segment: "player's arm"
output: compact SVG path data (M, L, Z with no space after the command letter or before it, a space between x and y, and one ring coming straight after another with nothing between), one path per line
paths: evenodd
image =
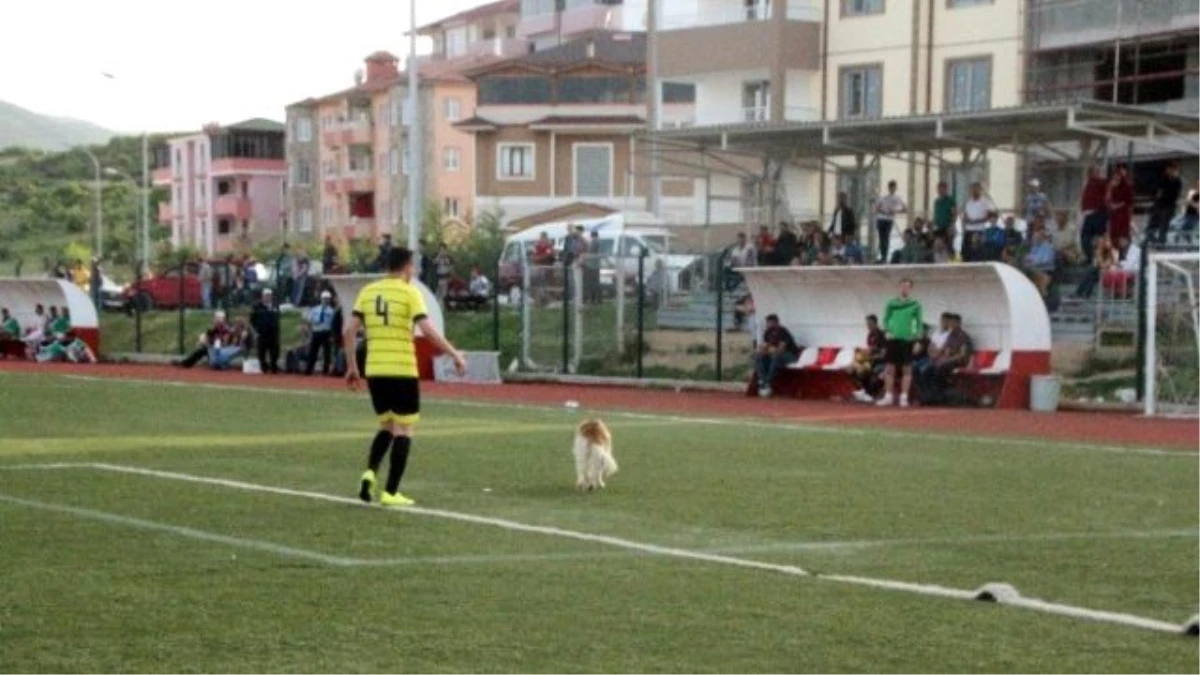
M440 333L427 316L422 316L416 322L417 327L421 330L422 335L431 341L439 351L451 357L455 364L456 370L460 376L466 374L466 362L464 356Z
M346 360L346 378L348 386L352 389L356 389L360 378L359 364L358 363L357 336L362 324L362 317L356 309L351 315L350 319L346 323L342 338L342 342Z

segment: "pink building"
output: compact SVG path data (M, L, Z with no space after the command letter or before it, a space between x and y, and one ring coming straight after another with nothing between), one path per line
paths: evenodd
M161 204L158 217L162 224L170 226L173 247L192 246L209 255L231 251L242 245L281 234L286 228L284 197L286 170L284 155L284 125L270 120L253 119L227 126L209 125L200 133L175 138L154 148L154 184L170 188L170 200Z

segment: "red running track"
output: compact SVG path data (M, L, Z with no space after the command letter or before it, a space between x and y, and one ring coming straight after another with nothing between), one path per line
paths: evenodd
M423 392L430 398L533 405L562 406L567 400L577 401L583 409L768 420L827 426L845 426L1003 438L1047 439L1055 441L1166 448L1195 453L1200 442L1200 427L1197 420L1150 419L1130 414L1061 412L1050 414L1011 410L931 408L881 409L851 403L752 399L738 393L710 392L678 392L619 387L550 384L453 385L423 382ZM235 372L218 372L200 368L189 371L165 366L36 364L20 361L0 361L0 372L50 373L292 389L341 389L345 386L341 379L292 376L250 376Z

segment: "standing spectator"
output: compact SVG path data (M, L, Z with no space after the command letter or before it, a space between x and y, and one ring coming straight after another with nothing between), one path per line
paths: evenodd
M547 232L542 232L534 245L532 254L533 264L539 266L546 266L553 265L554 261L554 245Z
M307 320L311 330L311 334L305 375L310 375L314 373L318 351L322 357L322 375L328 375L330 371L334 345L332 341L333 335L332 330L336 311L332 306L332 294L328 291L323 291L320 295L320 304L308 311Z
M990 213L987 227L982 231L983 251L983 260L996 261L1001 259L1003 250L1007 244L1008 238L1005 228L1001 226L996 212Z
M772 258L772 264L776 266L787 266L791 264L796 256L799 242L796 234L791 231L788 223L781 221L779 224L779 234L773 245Z
M292 260L290 248L290 244L284 242L274 262L273 280L274 279L276 295L288 300L291 298L291 287L290 287L292 264Z
M1182 191L1182 182L1179 177L1179 166L1176 161L1167 162L1163 175L1156 188L1154 201L1147 227L1147 240L1165 245L1170 225L1175 216Z
M856 215L848 200L848 194L843 191L837 194L837 203L835 207L828 231L832 235L841 236L845 241L857 237L857 224Z
M968 198L963 207L963 222L964 238L968 232L980 232L984 230L992 219L993 214L997 212L994 202L984 192L982 183L976 182L971 184Z
M280 356L280 307L275 301L273 291L268 288L263 290L259 301L255 303L251 310L250 323L257 337L257 354L263 372L269 374L275 374L279 372L278 363Z
M897 184L894 180L888 182L887 187L888 193L877 200L875 207L875 225L879 240L879 263L888 263L891 244L891 237L894 226L896 215L907 213L907 207L903 199L896 194Z
M1053 209L1049 198L1041 188L1041 183L1039 179L1033 178L1028 181L1028 191L1024 203L1024 217L1027 222L1033 222L1036 218L1040 218L1044 221L1049 221L1053 214Z
M71 279L83 292L91 297L90 288L91 273L81 259L76 259L71 272Z
M738 287L743 282L743 277L734 270L738 268L757 266L757 252L744 233L738 232L736 242L729 250L726 257L724 285L726 290L730 291Z
M772 383L778 372L797 361L800 350L789 330L780 325L778 315L772 314L765 317L765 326L761 344L758 349L756 360L756 373L759 396L768 399L772 394Z
M212 309L212 298L214 271L208 260L202 258L200 261L198 277L199 275L202 304L203 309L207 311Z
M445 244L439 244L437 253L433 261L437 281L436 290L438 300L444 303L449 287L450 282L453 275L453 262L447 251Z
M1194 187L1189 192L1185 210L1183 223L1181 229L1181 234L1186 233L1187 242L1191 243L1193 234L1197 229L1200 224L1200 189Z
M924 327L921 304L911 296L914 284L911 279L906 278L901 280L899 288L899 296L888 302L885 308L883 322L887 344L887 362L884 375L885 386L883 395L876 405L883 406L892 406L897 401L894 397L897 371L901 372L901 389L898 403L902 407L907 407L909 403L909 394L912 384L912 372L913 344L921 335Z
M856 349L854 362L849 368L851 374L860 386L853 394L855 400L865 403L874 403L872 392L878 389L878 372L883 367L887 351L885 332L880 329L877 316L873 314L866 317L867 335L865 349Z
M1107 204L1108 182L1101 167L1093 166L1089 171L1089 176L1082 192L1080 201L1081 217L1080 246L1086 261L1089 265L1093 263L1096 246L1094 240L1107 234L1108 220L1108 208Z
M759 227L760 229L755 241L755 247L757 251L758 261L758 266L767 266L773 264L773 259L776 242L775 238L771 233L768 226L764 225Z
M307 255L301 253L295 259L293 273L292 304L298 307L302 306L305 296L308 281L310 264Z
M1134 198L1134 190L1126 166L1119 164L1109 184L1106 199L1106 203L1109 215L1108 232L1111 241L1118 241L1131 238L1132 210Z
M957 208L954 196L949 193L948 184L944 181L940 181L937 186L937 195L933 204L933 238L944 240L947 249L952 248L955 235L954 228L955 219L957 214Z
M324 246L322 256L322 267L323 273L328 274L332 273L336 268L338 264L338 250L333 240L332 235L327 234L324 241Z
M602 300L601 283L601 265L600 244L597 232L593 230L590 234L590 238L586 242L583 263L583 303L588 304L600 304Z

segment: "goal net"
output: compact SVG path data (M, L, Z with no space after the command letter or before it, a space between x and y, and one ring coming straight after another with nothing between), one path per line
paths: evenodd
M1147 336L1144 407L1146 415L1200 417L1200 305L1197 284L1200 279L1200 251L1177 253L1156 252L1150 254L1146 271L1147 297Z

